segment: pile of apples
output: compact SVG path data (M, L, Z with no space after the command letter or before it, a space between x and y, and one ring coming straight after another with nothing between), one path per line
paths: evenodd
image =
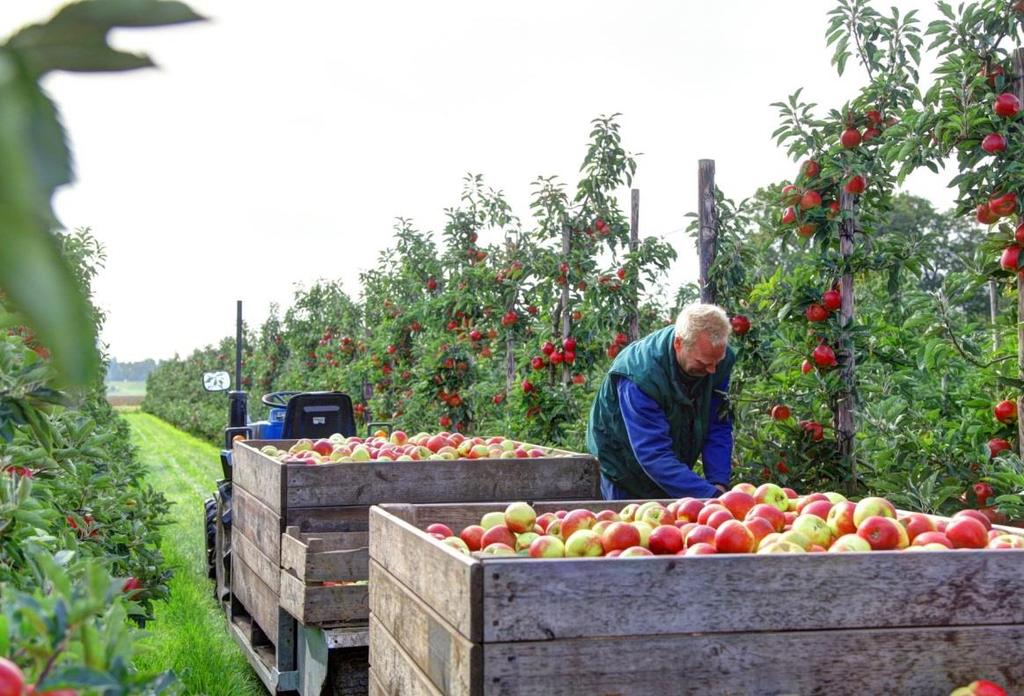
M563 453L527 444L505 437L466 437L459 433L442 432L437 434L420 433L410 437L403 431L395 430L389 436L380 431L372 437L362 438L357 436L347 437L337 434L319 440L301 439L285 451L273 445L265 445L259 450L264 454L287 464L315 465L339 462L440 460L500 458L504 459L567 456Z
M975 510L962 510L948 520L917 513L899 513L887 499L869 496L856 503L835 492L800 495L769 482L758 487L742 482L715 500L684 498L666 505L656 501L628 504L619 511L608 509L595 513L585 508L538 515L527 502L513 502L502 512L485 513L479 525L470 525L457 534L440 522L427 526L425 532L467 555L526 556L537 558L585 557L629 557L659 555L689 556L722 553L757 553L860 552L891 550L925 551L960 549L1024 549L1024 536L993 530L987 516Z

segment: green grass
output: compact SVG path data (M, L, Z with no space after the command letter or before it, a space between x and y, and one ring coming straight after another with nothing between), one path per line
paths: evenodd
M106 389L107 396L146 396L146 381L114 381L105 383Z
M215 696L263 696L265 691L227 631L225 616L213 598L212 582L206 578L203 512L203 502L215 488L215 481L220 472L219 453L216 448L178 430L149 414L136 412L121 412L131 426L133 441L139 448L139 454L150 470L149 482L172 501L171 517L176 521L164 529L162 550L175 573L170 585L171 599L156 606L156 619L147 626L150 635L139 644L136 665L146 672L173 669L185 687L185 693Z

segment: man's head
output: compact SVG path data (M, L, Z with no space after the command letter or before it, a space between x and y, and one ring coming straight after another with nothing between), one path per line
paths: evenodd
M673 347L678 364L686 374L697 377L713 374L718 364L725 356L728 341L732 328L727 315L720 307L711 304L693 303L683 308L676 321Z

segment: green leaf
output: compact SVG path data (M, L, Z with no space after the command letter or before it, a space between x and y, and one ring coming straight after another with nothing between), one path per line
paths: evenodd
M34 81L18 70L10 54L0 51L0 162L4 163L4 175L0 180L0 287L12 304L34 328L42 343L51 351L56 368L72 383L83 384L90 380L98 368L91 312L62 256L50 229L55 225L49 203L55 184L67 182L70 174L66 151L62 153L63 143L62 131L51 105ZM60 146L48 140L58 133Z
M152 66L153 64L147 56L116 50L107 43L107 34L113 27L149 27L197 21L203 18L181 2L158 0L90 0L66 6L46 23L27 27L10 38L8 47L18 52L28 69L37 77L53 70L84 71L120 71Z

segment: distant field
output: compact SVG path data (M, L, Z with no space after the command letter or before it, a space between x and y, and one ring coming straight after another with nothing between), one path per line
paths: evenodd
M108 397L117 396L145 396L146 392L146 386L145 381L119 381L109 382L106 382L106 392Z

